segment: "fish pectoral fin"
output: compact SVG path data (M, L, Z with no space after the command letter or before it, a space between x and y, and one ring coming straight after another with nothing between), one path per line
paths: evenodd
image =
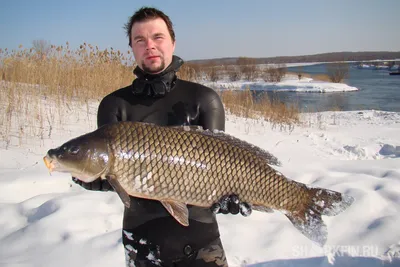
M189 224L189 215L187 205L184 203L173 201L167 200L164 200L160 201L167 210L178 222L184 226L188 226Z
M116 178L114 176L110 175L105 177L107 178L106 179L114 189L117 193L125 206L128 208L130 207L130 198L128 194L123 188Z

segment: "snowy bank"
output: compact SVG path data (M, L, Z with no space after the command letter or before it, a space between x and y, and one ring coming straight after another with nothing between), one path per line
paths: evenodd
M304 183L337 191L354 196L355 202L349 209L335 217L324 217L328 230L328 241L325 247L318 247L294 228L287 218L279 212L271 213L254 212L250 217L227 215L218 215L222 240L230 266L307 266L311 267L330 266L400 266L400 246L400 168L400 113L373 111L302 113L302 124L289 129L263 121L236 117L228 114L226 128L228 133L268 150L279 158L282 163L278 170L290 178ZM69 115L61 122L56 118L49 134L49 126L44 125L42 137L27 134L23 140L13 138L7 149L4 140L0 144L0 267L81 266L89 267L124 266L124 252L121 239L123 204L114 192L94 192L85 190L72 182L69 174L54 173L50 176L42 161L45 152L71 138L94 129L96 118L95 112L98 102L89 106L70 103L74 110L66 109ZM10 134L16 136L20 130L19 124L14 124ZM25 124L34 124L35 120L27 118ZM47 108L52 108L52 104L48 103Z
M354 87L341 83L335 83L319 81L316 81L310 78L302 78L300 81L296 76L292 75L288 75L280 82L274 83L270 82L266 82L260 79L253 82L243 80L232 82L226 80L216 81L218 82L205 81L201 82L203 85L220 90L243 90L247 89L254 90L266 91L287 92L301 92L324 93L344 92L351 91L358 91L358 88Z

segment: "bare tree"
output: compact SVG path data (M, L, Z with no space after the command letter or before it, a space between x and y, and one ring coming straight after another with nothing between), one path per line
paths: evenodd
M42 40L36 40L32 41L32 46L36 53L39 59L45 59L48 55L50 51L51 47L51 46L50 42L40 39Z
M207 69L207 75L209 79L213 82L215 82L219 79L219 75L217 71L217 68L213 66L212 66Z
M242 74L244 75L244 79L250 81L254 81L257 76L256 69L257 71L256 65L242 65L240 69Z
M233 82L233 81L237 81L240 80L241 76L241 74L240 69L236 66L232 66L226 71L228 72L229 80Z
M239 57L237 60L236 64L240 66L240 71L246 80L250 81L254 80L257 76L257 74L256 59L252 58L243 57Z
M327 74L331 82L337 83L341 83L342 81L348 77L349 72L349 68L348 64L343 62L344 63L339 63L327 64L326 66Z
M280 82L285 75L287 71L286 65L282 64L280 64L276 66L272 66L265 68L261 75L265 82Z
M236 60L236 64L239 65L251 65L256 63L256 60L253 58L244 57L240 57Z

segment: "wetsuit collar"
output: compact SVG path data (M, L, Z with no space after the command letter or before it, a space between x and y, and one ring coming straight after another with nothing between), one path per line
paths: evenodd
M158 74L151 74L144 72L141 68L137 67L135 68L134 73L137 77L133 82L132 87L132 91L134 95L140 95L154 97L161 97L167 94L174 86L176 82L176 73L182 64L184 63L182 59L174 55L171 64L162 72Z

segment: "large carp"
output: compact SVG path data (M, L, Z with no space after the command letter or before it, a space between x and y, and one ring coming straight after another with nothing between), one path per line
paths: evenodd
M44 159L46 165L50 171L67 172L84 182L90 182L100 177L109 181L126 206L130 205L129 195L141 198L159 200L173 217L184 226L189 225L187 204L204 207L209 207L223 196L233 194L238 195L240 200L251 205L252 209L267 212L278 210L283 212L299 231L322 246L327 240L327 229L321 218L321 215L333 216L345 210L353 202L353 198L327 189L313 188L287 178L270 166L278 164L278 160L266 151L222 132L212 132L190 126L174 127L163 127L152 124L135 122L119 122L101 127L94 131L71 140L56 149L50 149Z

